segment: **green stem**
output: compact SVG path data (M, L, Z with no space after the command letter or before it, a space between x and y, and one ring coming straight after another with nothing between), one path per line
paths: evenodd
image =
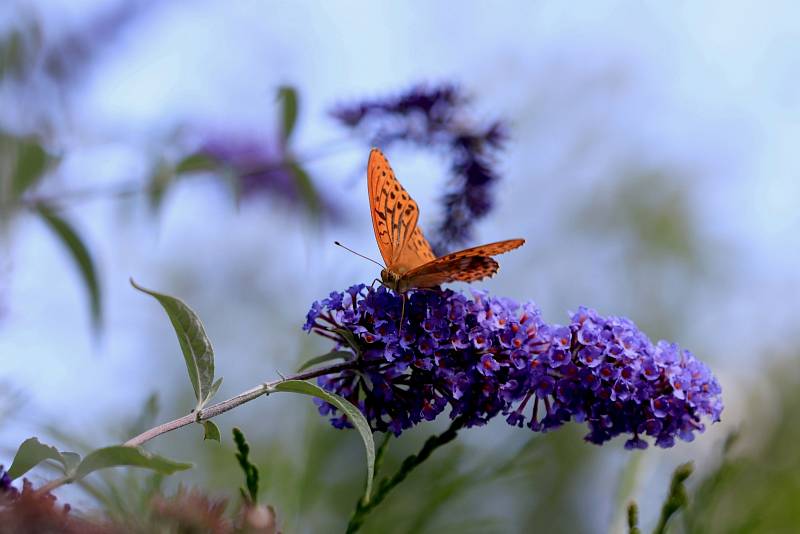
M385 456L388 449L388 446L392 436L392 432L386 432L383 440L377 451L374 466L374 478L377 478L379 472L382 467Z
M68 484L73 482L73 477L65 476L60 478L53 480L37 488L36 487L36 492L44 494L49 492L63 485Z
M684 483L693 471L693 465L691 461L678 466L674 472L671 481L668 495L663 504L658 524L654 529L653 534L665 534L667 524L672 515L688 504L688 497Z
M628 505L627 514L628 530L629 534L641 534L641 531L639 527L638 512L638 506L636 502L632 501Z
M357 532L363 524L367 515L385 499L394 487L401 483L413 470L429 458L436 449L452 441L457 437L458 431L462 429L466 421L461 418L456 418L447 430L441 434L430 437L416 455L412 455L406 458L399 469L392 477L382 479L368 502L363 498L359 500L348 524L346 533L350 534Z

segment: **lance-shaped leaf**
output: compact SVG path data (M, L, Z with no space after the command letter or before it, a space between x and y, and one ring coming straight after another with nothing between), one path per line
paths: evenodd
M309 174L305 170L299 163L293 161L288 163L288 167L294 177L296 186L301 198L306 205L309 212L312 216L317 217L321 214L322 204L318 193Z
M204 404L211 400L215 396L219 389L223 381L223 377L221 377L213 383L209 392L205 399Z
M214 357L212 345L205 332L202 323L196 313L183 302L176 298L146 289L138 285L131 279L133 287L156 298L166 312L175 330L185 361L190 380L192 384L199 407L203 406L214 392Z
M154 167L150 175L147 187L147 196L150 207L154 212L158 211L164 199L168 189L173 183L175 178L175 174L172 168L163 161L159 161Z
M78 466L73 476L73 480L79 480L96 470L121 466L130 466L150 469L166 475L191 468L193 464L173 461L158 455L150 453L139 447L116 445L95 450L84 458Z
M175 173L179 174L216 170L219 166L219 162L210 155L201 152L197 152L187 156L176 164Z
M348 351L335 350L328 353L311 358L303 363L298 369L298 372L302 371L316 365L337 359L347 360L353 357L352 353Z
M61 464L65 473L69 472L74 466L80 458L76 453L62 452L58 451L55 447L43 444L36 438L33 437L24 441L18 449L11 466L8 470L9 476L13 479L18 478L40 463L46 460L53 460Z
M16 163L16 168L12 180L12 192L13 198L18 198L28 189L37 183L44 174L48 164L49 158L47 153L41 145L34 140L19 140Z
M89 300L92 318L95 327L99 327L102 316L100 290L98 278L93 259L88 249L76 231L71 225L48 206L40 203L37 207L38 213L67 249L79 271L85 285Z
M278 98L281 103L281 135L284 142L288 141L295 127L298 114L298 95L295 88L288 86L279 87Z
M344 413L359 433L365 446L367 463L367 476L365 496L365 502L370 498L374 474L375 456L375 447L372 432L366 419L358 408L342 397L327 391L311 383L297 380L288 380L279 383L274 387L274 391L285 392L291 392L314 396L331 404Z
M354 352L355 354L360 355L361 351L359 343L351 331L341 328L337 328L333 330L333 331L341 336L347 343Z

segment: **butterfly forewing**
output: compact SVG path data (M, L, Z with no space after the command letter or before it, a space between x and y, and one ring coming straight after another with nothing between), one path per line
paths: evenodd
M505 253L524 245L524 239L511 239L482 245L465 249L442 256L441 258L451 258L475 256L493 256Z
M429 243L423 234L419 227L417 226L405 246L401 251L393 270L399 273L403 273L427 263L435 260L436 258Z
M368 165L368 188L372 220L377 243L387 269L394 272L408 242L414 238L419 212L417 204L408 194L396 178L392 169L385 157L378 149L371 149Z
M506 240L466 249L437 258L433 252L430 245L417 225L419 214L418 206L398 181L385 156L377 149L371 149L367 175L371 213L376 240L388 272L392 275L388 279L394 288L401 291L416 287L431 287L454 281L472 282L495 274L500 267L491 256L501 254L519 247L525 242L521 239Z

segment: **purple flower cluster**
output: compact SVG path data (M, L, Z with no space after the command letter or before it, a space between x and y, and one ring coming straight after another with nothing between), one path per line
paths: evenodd
M468 101L454 85L443 85L438 87L417 86L396 97L363 102L335 109L331 114L344 125L364 135L372 145L384 148L397 141L408 141L423 147L443 148L451 157L452 184L443 198L445 215L434 235L434 247L440 256L449 247L462 244L470 239L473 222L489 213L492 205L491 188L499 177L493 168L494 152L500 148L506 137L503 123L496 121L483 126L474 124L467 116L466 105Z
M509 424L547 432L569 421L585 422L590 427L586 439L598 445L620 434L631 436L625 448L645 448L648 444L641 436L652 436L659 447L671 447L676 436L688 441L703 428L702 416L718 422L722 408L720 386L707 367L690 353L664 341L654 344L626 318L600 316L591 309L579 308L567 326L545 324L537 307L473 291L473 299L452 291L410 291L401 297L382 287L374 289L359 284L313 304L303 328L335 340L338 346L353 351L352 368L317 379L321 386L344 397L361 409L374 429L398 434L424 420L433 420L449 406L449 417L463 419L467 426L481 425L501 413ZM331 415L334 427L349 427L348 419L328 403L319 403L322 415Z
M259 138L246 134L225 132L206 134L198 144L197 148L185 159L189 171L201 170L214 172L228 181L232 180L237 198L245 201L268 197L282 201L291 206L305 207L312 215L321 215L330 219L336 219L339 215L334 204L316 188L314 182L298 161L288 150L285 144L269 137Z
M217 138L211 138L205 141L197 153L208 157L233 172L237 178L238 193L246 199L265 194L282 198L295 205L301 200L294 175L286 162L286 157L278 143L229 135Z

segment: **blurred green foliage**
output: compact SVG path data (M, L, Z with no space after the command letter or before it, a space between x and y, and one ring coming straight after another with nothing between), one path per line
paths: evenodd
M791 360L767 371L773 397L759 402L754 399L755 412L764 411L768 414L768 424L753 417L744 423L739 433L729 439L722 451L719 467L706 476L690 498L690 506L685 523L685 532L701 534L710 533L748 533L752 532L785 533L796 532L800 521L800 455L797 451L800 440L800 425L796 424L800 407L800 373Z

